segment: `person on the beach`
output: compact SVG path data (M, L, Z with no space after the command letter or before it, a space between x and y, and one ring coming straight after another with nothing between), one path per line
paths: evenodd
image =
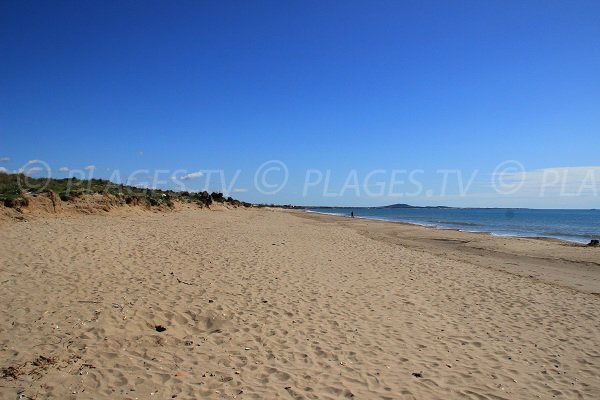
M351 211L351 218L354 218L354 213L355 212Z

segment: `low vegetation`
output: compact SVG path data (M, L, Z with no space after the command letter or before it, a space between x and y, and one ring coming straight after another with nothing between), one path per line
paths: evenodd
M0 172L0 203L7 207L16 208L27 206L29 197L45 193L54 193L63 201L70 201L86 194L96 194L111 195L123 199L126 204L136 204L152 206L160 206L173 207L173 202L178 201L186 203L193 203L203 206L208 206L214 203L226 203L232 205L250 207L250 203L242 202L231 197L226 197L221 193L195 192L154 189L144 188L114 183L108 180L100 179L81 180L76 178L53 179L43 178L33 178L24 174L11 174Z

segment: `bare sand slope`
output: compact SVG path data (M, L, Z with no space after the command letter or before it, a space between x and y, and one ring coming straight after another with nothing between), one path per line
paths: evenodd
M284 212L242 209L223 211L184 210L170 214L96 215L44 219L8 224L0 227L0 398L112 399L286 398L491 399L600 398L600 300L597 280L582 290L492 268L497 259L482 252L478 262L446 256L442 247L403 245L384 232L366 234L362 224ZM155 325L165 326L166 331L156 332Z

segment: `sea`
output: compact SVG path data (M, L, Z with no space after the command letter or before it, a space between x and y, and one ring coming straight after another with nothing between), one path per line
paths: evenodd
M352 211L355 217L368 219L408 223L442 229L451 229L469 232L482 232L500 236L539 237L553 238L580 243L588 243L592 239L600 239L600 210L531 209L497 208L350 208L317 208L307 208L306 212L313 212L343 216L349 216Z

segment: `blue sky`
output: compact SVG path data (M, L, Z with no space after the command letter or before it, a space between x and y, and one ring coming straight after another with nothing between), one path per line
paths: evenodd
M4 1L0 9L0 169L17 170L31 160L41 160L51 166L53 176L68 176L73 169L105 178L126 177L136 170L139 181L161 169L160 177L197 173L175 183L194 189L221 190L217 176L225 176L225 185L236 198L259 202L342 205L377 205L398 202L471 206L599 207L600 173L591 172L600 164L600 3L596 1L418 1L188 2ZM254 181L258 167L270 160L280 160L287 167L287 183L275 194L260 193ZM523 191L500 195L489 186L498 173L497 166L507 160L516 160L522 168ZM550 184L563 169L576 171L556 181L573 189L568 196ZM464 183L473 178L465 196L455 178L442 170L459 170ZM284 178L282 170L271 170L263 181L275 185ZM406 171L405 184L390 184L397 170ZM387 185L383 194L364 193L381 181ZM417 170L413 177L421 186L407 184L409 172ZM223 170L207 184L209 170ZM319 170L324 179L318 180L306 170ZM359 189L352 187L355 173Z

